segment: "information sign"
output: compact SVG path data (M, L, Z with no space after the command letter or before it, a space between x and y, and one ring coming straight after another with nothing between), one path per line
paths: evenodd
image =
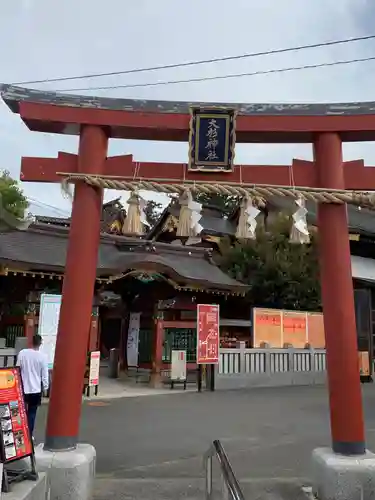
M197 304L197 364L219 364L219 344L220 340L219 327L219 306L217 305Z
M100 351L95 351L90 353L90 357L89 378L89 386L98 386L99 384L100 362Z
M186 350L172 350L171 363L171 381L185 381L186 379Z
M38 331L43 340L41 350L45 354L48 363L49 369L53 368L59 319L61 304L61 295L53 294L42 294L41 298Z
M29 430L24 399L21 377L19 368L0 368L0 423L2 442L3 462L6 463L33 455L33 447Z

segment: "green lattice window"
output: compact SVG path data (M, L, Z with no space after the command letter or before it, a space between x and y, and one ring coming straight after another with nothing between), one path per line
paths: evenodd
M187 363L196 363L196 329L169 328L165 330L165 337L163 353L163 361L167 363L171 363L171 352L173 349L178 350L187 350Z
M5 329L5 333L4 336L6 340L6 347L9 348L14 348L15 346L16 337L24 337L24 326L22 325L7 325Z

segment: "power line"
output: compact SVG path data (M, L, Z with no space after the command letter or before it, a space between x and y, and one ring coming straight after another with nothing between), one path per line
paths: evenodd
M94 73L90 74L51 78L39 80L34 80L18 82L14 82L13 85L24 85L56 82L111 76L155 71L169 69L209 64L217 62L221 62L237 60L248 58L279 54L304 50L350 43L368 40L375 39L375 34L358 37L354 37L325 42L271 50L224 57L178 63L140 68L135 68L127 70L102 73Z
M42 202L34 198L27 196L27 200L31 203L37 206L51 209L53 211L60 214L61 215L65 215L63 216L69 217L69 216L68 212L55 206Z
M208 77L193 78L178 80L172 80L147 83L130 84L95 87L87 87L64 89L53 89L57 92L74 92L81 91L102 90L123 89L160 86L188 83L194 83L217 80L246 77L270 74L279 73L326 67L373 61L375 60L375 56L371 57L359 58L348 60L336 61L328 63L323 63L275 69L265 70L243 73L231 74Z

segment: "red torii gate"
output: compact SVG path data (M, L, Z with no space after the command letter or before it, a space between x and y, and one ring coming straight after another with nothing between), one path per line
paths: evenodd
M80 135L78 155L61 153L55 159L22 158L21 177L23 181L46 182L61 182L61 173L74 173L133 180L143 179L174 183L183 181L268 184L285 186L290 184L290 166L236 166L232 173L210 173L188 172L185 164L135 163L130 155L107 158L108 138L178 141L188 141L190 115L188 104L74 96L3 86L2 98L12 111L19 114L27 126L34 131ZM78 181L75 189L53 375L53 384L48 415L45 450L73 449L77 446L83 382L99 241L103 190ZM314 162L293 160L294 185L335 189L375 190L375 170L364 167L363 161L342 162L342 141L375 141L375 103L351 104L310 105L226 105L238 111L236 131L237 142L290 143L312 142L314 151ZM332 442L332 448L337 453L352 455L365 453L364 425L357 353L357 342L346 208L344 204L320 204L318 211L320 242L321 279L327 354Z

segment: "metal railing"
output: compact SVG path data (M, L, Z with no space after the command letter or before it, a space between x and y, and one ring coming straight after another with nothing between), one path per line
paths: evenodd
M204 457L204 462L206 475L205 494L206 500L213 500L214 496L213 487L213 458L216 457L218 461L223 482L222 498L226 500L244 500L244 496L238 481L233 471L232 467L221 443L219 440L215 440Z

